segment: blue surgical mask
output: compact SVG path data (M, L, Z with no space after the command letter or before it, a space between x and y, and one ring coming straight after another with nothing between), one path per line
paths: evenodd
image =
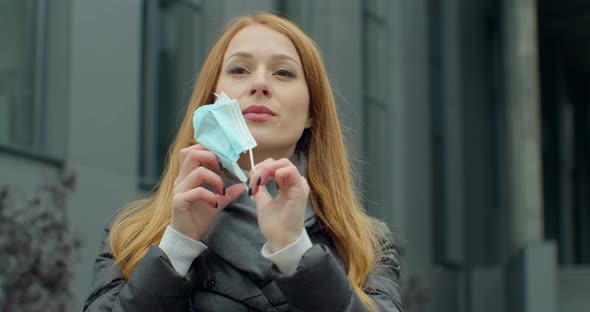
M241 153L250 151L251 163L253 163L252 154L251 150L257 145L247 126L238 103L236 99L231 99L223 92L218 97L215 103L199 107L193 114L194 139L217 156L224 167L243 182L246 182L247 177L237 163Z

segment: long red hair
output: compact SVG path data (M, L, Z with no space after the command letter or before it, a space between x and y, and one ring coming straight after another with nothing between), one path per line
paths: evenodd
M306 152L308 159L308 180L311 190L310 195L316 214L328 230L340 255L346 264L349 281L364 304L370 309L374 309L374 302L361 288L380 254L376 222L365 213L354 189L349 161L339 123L334 97L321 54L315 43L294 24L287 20L269 13L260 13L255 15L237 18L228 25L225 31L212 48L205 61L195 85L185 116L175 139L169 150L165 168L157 190L151 197L131 203L116 219L110 231L109 242L114 256L123 273L124 277L128 279L151 245L157 245L171 219L171 207L173 184L180 170L180 150L193 144L192 114L199 106L214 102L213 94L221 71L224 53L231 40L238 31L252 24L261 24L285 35L292 41L300 56L310 96L310 114L314 121L312 127L304 132L298 144L297 148Z

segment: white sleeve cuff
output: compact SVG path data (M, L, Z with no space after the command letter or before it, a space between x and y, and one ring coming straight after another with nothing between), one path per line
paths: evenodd
M313 246L311 241L305 229L304 229L299 238L294 242L280 250L272 254L267 242L265 243L261 251L262 256L273 262L280 270L282 272L289 275L293 274L296 270L303 255L307 250Z
M198 257L203 251L207 249L206 245L199 241L194 240L184 235L173 229L171 225L168 225L160 242L159 246L168 257L177 272L182 275L186 275L194 259Z

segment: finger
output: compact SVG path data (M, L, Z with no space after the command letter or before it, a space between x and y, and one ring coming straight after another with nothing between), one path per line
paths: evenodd
M179 165L179 170L178 175L174 181L175 186L179 183L186 178L186 176L203 163L208 164L208 167L211 168L217 169L216 165L215 167L216 156L202 145L200 144L195 144L188 147L184 148L180 150Z
M259 163L258 163L250 173L251 174L249 182L249 186L255 190L257 185L266 184L270 178L269 174L273 169L273 163L275 168L282 165L288 165L290 162L286 159L275 160L271 158L269 158ZM262 180L259 179L262 178Z
M206 148L200 144L195 144L190 146L189 146L180 150L180 163L181 165L184 161L188 153L193 150L206 150Z
M280 168L275 171L275 175L274 177L279 189L289 189L296 186L301 186L303 190L309 189L306 178L302 177L296 167L292 166L288 167L284 167Z
M274 179L279 187L279 189L286 185L280 185L275 177L277 169L284 168L291 168L290 172L294 172L296 176L300 176L297 168L287 159L283 157L283 159L267 161L261 163L257 166L255 171L250 178L249 185L252 189L251 194L254 195L256 194L260 185L266 185L271 178Z
M261 207L266 205L271 199L272 201L272 196L269 194L267 189L265 185L260 185L256 193L253 197L257 207Z
M217 195L210 191L202 187L191 189L187 192L181 193L176 196L177 200L180 200L188 204L193 204L198 201L206 202L209 206L213 207L217 207Z
M265 166L275 161L273 158L268 158L263 161L255 165L254 168L251 169L250 173L251 175L255 173L256 172L258 168Z
M191 189L196 188L206 183L214 187L218 194L223 194L223 183L221 178L219 175L204 167L199 167L194 170L181 182L177 186L174 191L176 193L185 192Z
M246 189L243 183L239 183L228 187L225 191L225 195L218 195L218 200L217 198L218 206L218 207L223 209L231 203L235 201L241 194L245 192Z
M193 171L200 166L204 165L208 165L209 167L219 171L221 170L220 162L215 154L207 150L192 149L184 155L184 160L181 164L181 167L177 178L175 183L180 183Z
M254 176L257 172L259 168L263 167L275 161L273 158L268 158L263 161L255 165L250 171L250 176L247 181L246 184L248 188L248 189L251 193L254 189L254 187L257 183L257 179L261 176L258 175L254 177ZM251 194L252 193L248 194L251 195Z

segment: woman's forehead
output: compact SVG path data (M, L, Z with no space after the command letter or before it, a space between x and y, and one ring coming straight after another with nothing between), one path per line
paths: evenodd
M280 55L285 58L293 58L298 64L300 58L294 45L288 37L281 33L263 25L257 24L248 26L237 32L235 36L231 40L226 50L224 61L226 61L231 57L237 56L240 57L252 57L261 54L276 55Z

